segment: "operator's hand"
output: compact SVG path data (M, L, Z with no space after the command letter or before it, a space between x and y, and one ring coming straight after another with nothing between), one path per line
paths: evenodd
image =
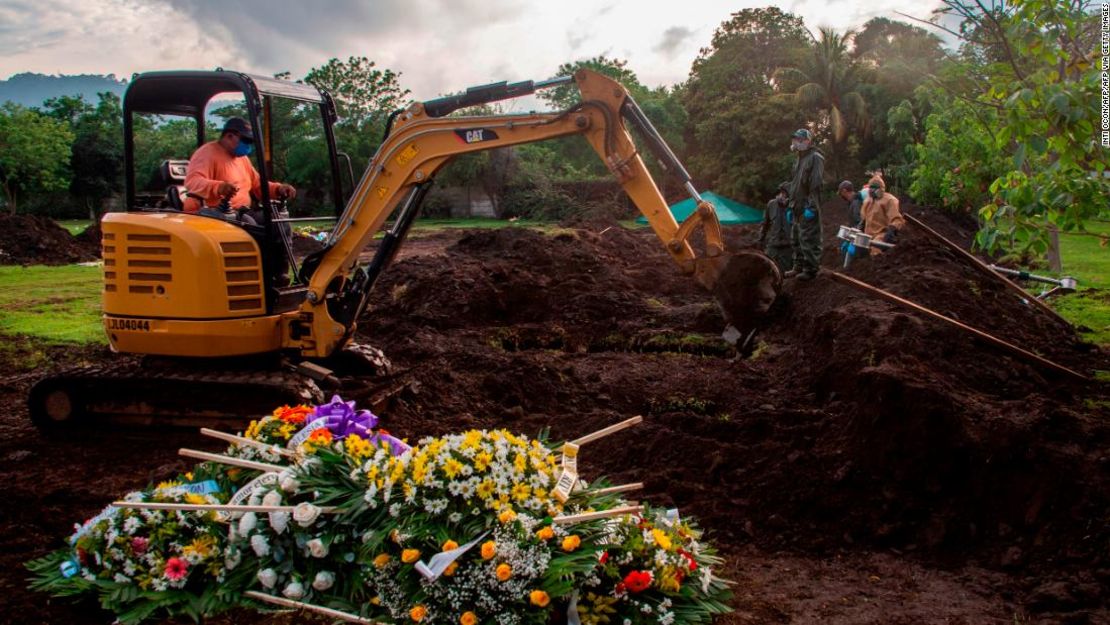
M885 231L884 237L883 238L884 242L892 244L896 243L898 231L894 226L888 226Z
M297 192L295 188L291 185L282 183L279 187L277 194L279 199L291 200L296 198Z
M238 189L235 185L225 181L226 182L221 182L217 190L217 194L222 197L230 197L236 193L237 193Z

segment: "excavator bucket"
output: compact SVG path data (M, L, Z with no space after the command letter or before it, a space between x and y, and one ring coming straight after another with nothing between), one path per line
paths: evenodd
M744 250L695 261L699 280L711 291L727 322L745 334L760 324L775 301L782 286L782 275L773 261L761 252Z

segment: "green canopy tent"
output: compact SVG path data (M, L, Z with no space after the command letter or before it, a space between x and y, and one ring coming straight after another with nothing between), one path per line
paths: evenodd
M702 198L710 203L715 207L720 223L724 225L732 225L758 223L763 220L763 211L708 191L701 194ZM694 212L696 205L694 198L687 198L668 207L677 222L681 223ZM640 224L648 224L646 217L640 216L635 221Z

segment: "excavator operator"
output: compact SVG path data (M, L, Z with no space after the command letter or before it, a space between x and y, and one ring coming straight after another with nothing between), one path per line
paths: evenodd
M232 117L226 122L218 140L208 142L197 149L190 158L185 179L185 184L188 194L184 207L185 212L220 218L239 223L254 225L257 221L242 211L251 207L251 197L261 197L260 176L248 157L253 151L255 139L250 124L242 118ZM296 197L296 188L288 184L269 182L269 191L271 196L278 199L292 199Z

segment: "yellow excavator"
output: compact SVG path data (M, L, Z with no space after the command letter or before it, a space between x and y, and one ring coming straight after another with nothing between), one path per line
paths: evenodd
M389 362L373 349L360 349L351 341L376 279L390 263L414 221L437 172L458 155L579 134L591 145L645 217L675 263L715 296L729 322L742 330L754 327L776 298L782 279L772 260L755 251L726 252L714 207L701 198L688 173L624 87L603 75L583 69L571 77L478 86L456 95L413 104L390 115L386 137L346 201L337 200L336 221L321 250L297 263L290 241L290 218L267 193L272 169L272 112L278 99L320 109L336 198L342 198L340 158L332 130L337 111L329 94L304 84L221 70L145 73L134 78L123 99L126 211L107 213L101 221L103 262L103 325L113 351L133 355L108 364L65 371L39 381L30 391L30 418L41 428L54 429L105 417L124 422L197 424L237 418L283 402L320 400L322 387L337 382L332 370L341 352L354 351L373 364L371 372L384 373ZM195 119L198 146L204 143L206 106L229 93L243 94L248 123L261 130L262 149L255 151L261 183L261 223L244 225L181 211L185 161L163 162L166 193L137 191L135 177L135 116L174 115ZM478 116L450 115L460 110L574 82L582 98L566 111ZM698 209L679 226L642 159L630 130L697 202ZM383 228L387 227L371 260L361 261L360 255ZM703 250L697 254L691 242L700 229Z

